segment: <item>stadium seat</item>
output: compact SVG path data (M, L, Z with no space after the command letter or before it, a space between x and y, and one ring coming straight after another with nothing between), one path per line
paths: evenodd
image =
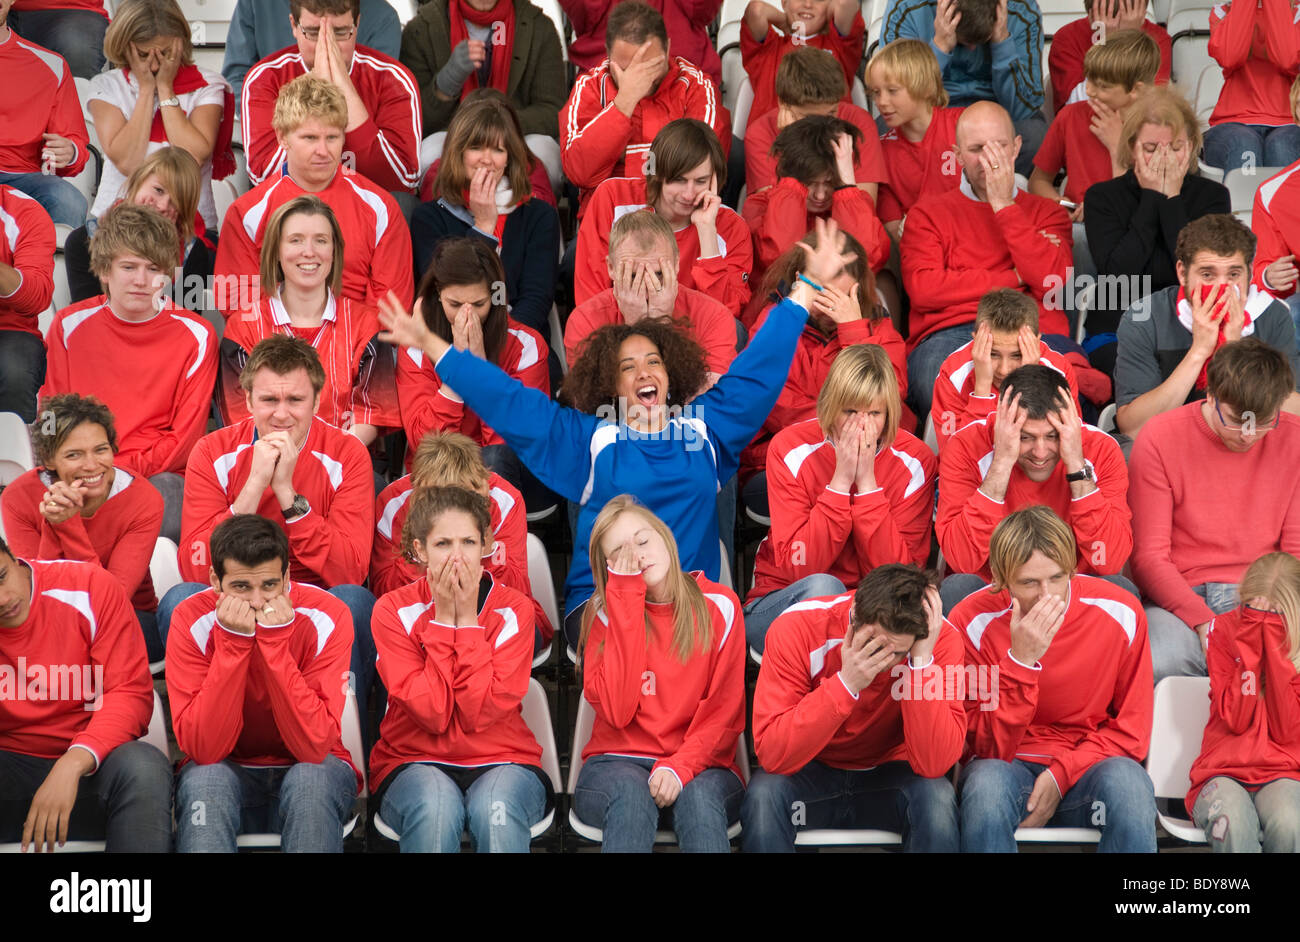
M228 209L238 197L234 186L228 180L212 180L212 188L217 218L223 224Z
M1166 677L1155 687L1152 732L1146 767L1153 784L1156 800L1169 799L1175 807L1184 810L1184 799L1190 787L1190 769L1201 750L1202 736L1210 717L1210 679L1203 677ZM1193 844L1206 844L1204 832L1191 819L1161 812L1157 805L1157 818L1161 826L1172 836Z
M1148 10L1148 16L1161 25L1167 23L1170 5L1170 0L1151 0Z
M552 573L545 547L541 540L536 534L528 533L526 538L528 574L529 578L530 594L540 605L556 632L562 634L562 620L560 619ZM551 649L548 647L535 654L532 665L535 670L549 659Z
M184 581L180 573L177 555L177 545L167 537L158 537L150 562L150 574L156 596L160 601L167 591ZM164 660L150 663L151 674L157 675L161 673L165 665Z
M1086 321L1088 313L1094 304L1098 284L1094 281L1088 281L1076 295L1075 300L1075 305L1077 316L1077 320L1075 328L1075 342L1082 344L1086 334Z
M1200 74L1207 66L1216 64L1208 52L1208 31L1196 33L1185 33L1173 41L1171 64L1172 80L1180 86L1185 87L1190 91L1194 91L1194 84Z
M569 371L563 339L563 329L560 322L557 305L553 304L548 315L549 339L551 350L555 352L560 364L562 373L566 375Z
M236 6L236 0L178 0L179 5L190 26L193 46L224 47L228 31Z
M739 20L729 21L724 19L719 29L717 42L721 63L722 86L721 91L723 103L733 115L740 85L745 76L739 44L740 31L742 26Z
M35 468L35 463L28 427L18 414L10 412L0 412L0 487L7 486L24 473Z
M566 64L569 62L568 49L571 39L566 18L558 0L531 0L534 6L538 7L553 23L560 41L560 46L563 60Z
M530 678L528 689L521 703L521 711L526 724L535 737L542 750L541 767L551 783L554 794L558 796L563 788L558 755L546 691L536 678ZM531 827L531 836L534 840L546 833L552 826L556 814L553 801L542 819ZM393 843L399 841L399 835L381 817L377 808L373 818L376 832ZM468 841L468 833L462 839Z
M861 0L861 10L866 28L865 60L869 61L872 54L879 44L885 11L889 0Z
M166 718L159 695L155 689L153 696L153 708L146 733L139 740L155 747L166 757L170 759L170 752L167 735ZM105 841L78 841L72 840L54 848L55 853L103 853L107 847ZM0 854L12 854L21 853L21 843L0 843Z
M351 689L347 689L341 719L341 731L343 744L349 755L354 766L361 771L363 782L359 798L364 799L368 793L368 785L366 757L362 744L361 726L355 696ZM280 847L281 835L277 833L250 833L237 835L236 844L239 849L274 849ZM355 828L359 815L354 813L343 829L344 838L350 835Z
M1204 125L1207 124L1222 91L1224 83L1222 70L1217 63L1211 63L1203 67L1196 81L1194 105L1198 120Z
M52 309L56 313L71 304L71 295L66 270L66 260L62 251L56 251L54 258L53 291L51 302ZM42 335L46 334L49 324L41 327Z
M1256 167L1252 168L1234 168L1225 174L1223 182L1229 192L1233 214L1240 216L1252 211L1255 193L1261 183L1286 168L1280 167Z
M937 456L938 452L937 434L935 429L933 413L927 415L927 420L923 435L923 441Z
M733 130L734 136L743 138L748 124L749 114L753 101L753 91L748 74L743 74L740 79L734 103L731 107Z
M394 9L398 16L400 22L403 27L415 16L418 11L418 7L417 0L388 0L390 6Z
M1100 414L1097 426L1102 431L1113 435L1117 430L1117 426L1115 417L1117 412L1117 404L1113 402L1107 405Z
M569 774L566 791L570 796L574 795L584 761L582 755L591 736L595 716L594 709L583 695L579 701L576 726L572 742ZM597 843L603 842L603 833L600 829L584 822L579 818L571 803L568 819L570 829L584 839ZM743 781L747 786L751 775L744 733L738 737L736 761ZM655 835L654 844L669 845L677 843L676 833L670 830L658 830ZM733 840L740 834L741 826L739 820L728 827L727 837Z

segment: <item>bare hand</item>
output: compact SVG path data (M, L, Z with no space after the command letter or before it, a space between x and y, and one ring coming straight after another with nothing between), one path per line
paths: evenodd
M1231 291L1231 286L1224 284L1212 285L1202 300L1202 285L1192 291L1187 299L1191 307L1193 323L1191 351L1207 361L1217 348L1220 329L1223 322L1228 315L1226 294Z
M622 575L639 575L642 569L638 554L631 542L625 542L618 547L608 561L609 568L612 572Z
M1026 805L1027 815L1019 827L1030 828L1044 827L1054 815L1059 804L1061 797L1057 784L1049 771L1044 770L1036 780Z
M1118 29L1141 29L1145 20L1146 6L1146 0L1118 0Z
M1119 146L1123 123L1123 115L1103 102L1093 99L1088 99L1093 113L1090 119L1090 131L1107 149L1108 153L1114 155Z
M487 54L485 41L470 38L467 41L467 51L472 64L477 69L482 67L486 60Z
M1244 301L1236 285L1230 284L1224 286L1225 294L1224 308L1226 312L1226 316L1222 324L1225 342L1233 342L1241 339L1245 323Z
M427 568L426 575L435 609L435 617L443 624L457 625L458 621L457 605L458 589L453 564L454 557L448 556L436 568Z
M287 625L293 621L295 617L294 609L287 593L283 593L265 602L262 608L254 612L258 624L265 626L278 627Z
M957 0L937 0L934 24L934 45L943 51L950 54L956 46L956 31L962 15L958 10Z
M644 265L625 258L620 261L614 274L613 285L616 303L626 323L633 324L649 315L649 300L646 287Z
M46 521L53 525L60 525L78 514L84 506L84 495L81 482L77 480L69 484L62 481L55 481L43 495L39 510Z
M722 201L717 192L716 175L711 180L710 188L702 192L697 198L696 205L690 216L691 225L716 232L717 218Z
M1300 273L1295 263L1295 254L1288 254L1279 258L1266 267L1264 271L1264 277L1268 285L1284 293L1289 292L1295 284Z
M470 305L466 304L460 310L457 315L456 320L460 327L461 335L464 339L467 350L480 359L486 359L486 355L481 322L478 315Z
M666 58L663 54L650 58L650 51L656 41L649 38L635 53L626 69L622 69L611 60L610 71L618 90L614 104L625 114L630 115L640 101L649 96L666 68Z
M1063 392L1058 398L1058 408L1047 413L1048 421L1058 434L1061 459L1068 473L1074 473L1084 468L1085 462L1082 445L1082 420L1072 397Z
M1021 407L1021 395L1015 391L1010 399L1006 393L999 396L996 411L994 434L994 463L1007 467L1015 463L1020 458L1021 433L1028 416L1027 410Z
M182 41L177 37L172 37L169 47L157 53L159 66L156 75L156 80L160 98L168 98L173 97L175 78L182 64L183 50Z
M942 602L937 587L928 585L923 603L927 617L928 632L926 638L917 638L909 651L909 656L913 665L925 665L930 660L943 626Z
M218 593L216 612L217 620L221 626L231 631L250 636L255 634L257 621L257 614L245 599L223 593Z
M69 138L56 134L47 132L42 134L43 141L42 150L42 161L51 160L56 168L62 168L70 165L76 154L76 145Z
M984 397L992 396L995 371L991 358L993 341L992 331L987 323L981 322L977 326L971 349L974 381L973 395Z
M413 311L408 312L396 295L390 291L388 296L379 300L379 320L384 329L378 336L381 341L409 348L420 349L435 336L428 327L422 315L422 299L416 298Z
M1041 348L1039 337L1028 324L1022 325L1017 335L1017 344L1021 357L1021 365L1036 365L1040 362Z
M1190 147L1185 146L1179 150L1167 150L1165 159L1162 191L1166 197L1173 198L1180 194L1191 160L1191 151Z
M155 70L152 66L155 59L152 51L145 52L133 43L128 43L127 55L129 71L136 80L140 87L142 96L146 94L152 94L156 85Z
M831 142L840 185L850 185L855 183L856 176L854 163L853 144L852 137L846 132L842 132Z
M823 291L817 294L813 301L815 313L824 314L837 324L851 323L862 319L862 314L858 296L859 292L859 285L855 283L848 295L828 284L824 285Z
M455 623L457 627L471 627L477 625L479 578L475 577L469 564L460 556L451 556L452 583L454 588L456 611L456 619Z
M662 809L670 806L675 802L681 791L681 786L676 776L665 767L654 771L651 775L648 783L651 796L658 808Z
M850 493L856 477L861 439L859 432L859 416L853 415L844 420L834 442L836 465L829 486L832 490L846 494Z
M271 477L271 485L273 489L293 489L292 480L299 454L299 450L292 438L292 433L286 430L272 432L260 439L258 443L265 441L277 448L280 454Z
M840 675L847 688L856 695L872 683L879 674L896 663L897 657L886 638L873 633L873 626L867 625L855 629L850 623L842 648L842 664Z
M671 258L659 258L659 275L647 268L645 272L645 282L649 317L673 317L678 290L677 271Z
M995 212L1014 203L1016 194L1016 187L1014 161L1004 148L995 142L991 141L985 144L979 159L984 171L984 184L986 199Z
M995 14L995 22L990 39L992 43L999 43L1007 40L1010 36L1008 21L1008 0L999 0Z
M818 246L815 250L802 241L795 243L804 251L804 262L802 270L806 277L824 286L835 277L848 265L857 259L856 252L842 253L845 241L837 223L832 219L824 219L819 217L814 220Z
M882 426L881 420L862 412L858 417L858 432L859 440L858 461L854 478L855 493L862 494L876 490L877 484L874 474L874 461Z
M1160 150L1149 154L1140 148L1136 154L1133 168L1135 177L1141 188L1153 190L1163 194L1164 188L1164 158Z
M250 466L250 479L260 482L263 489L271 484L277 464L280 459L281 451L274 443L264 438L260 438L253 445L253 454Z
M66 842L70 815L76 801L80 778L93 767L93 757L83 749L72 749L63 755L52 767L33 797L22 831L20 849L26 853L28 844L32 842L34 852L53 852L56 844L62 845Z
M1063 625L1067 602L1054 595L1043 595L1026 614L1022 614L1019 602L1013 598L1010 630L1011 640L1010 655L1020 663L1033 667L1047 651L1056 634Z
M500 176L487 167L481 167L475 170L470 182L468 207L478 229L489 234L494 234L499 215L496 197Z

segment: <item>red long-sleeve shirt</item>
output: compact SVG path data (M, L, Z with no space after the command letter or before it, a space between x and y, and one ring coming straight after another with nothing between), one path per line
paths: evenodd
M12 294L0 297L0 330L20 331L39 336L39 316L49 307L53 291L55 236L53 222L42 206L23 192L6 185L0 185L0 263L15 267L22 281Z
M28 617L20 626L0 630L0 750L50 759L58 758L74 745L88 749L99 765L117 746L144 735L153 711L153 693L142 632L124 591L116 579L100 567L81 562L17 560L14 565L30 567L33 589Z
M320 327L298 328L291 326L289 315L277 297L262 297L254 312L228 320L222 344L222 394L228 425L248 417L246 394L239 382L239 374L256 344L274 333L295 336L311 344L318 354L325 373L318 415L328 423L345 428L361 423L387 428L401 427L396 384L396 369L391 350L376 339L381 329L376 309L345 297L337 298L330 294Z
M146 477L162 472L184 473L189 454L205 430L217 374L217 339L213 327L202 317L166 301L161 311L146 321L128 323L115 315L102 294L59 311L46 336L47 373L39 398L72 392L97 396L114 414L119 447L115 462Z
M1201 751L1190 772L1191 787L1185 799L1190 813L1202 786L1216 776L1228 776L1251 789L1281 778L1300 781L1300 675L1288 656L1290 642L1283 616L1242 606L1213 619L1209 630L1207 666L1210 682L1210 717L1203 735Z
M307 498L311 511L288 523L270 486L263 493L256 513L282 525L289 537L291 578L328 588L346 584L360 584L366 579L373 531L373 472L366 447L356 438L317 418L313 420L296 462L292 482L295 493ZM186 487L179 558L180 570L188 582L208 579L208 542L214 527L232 515L231 508L249 477L257 431L252 417L234 426L224 427L202 438L192 452L186 470Z
M449 387L445 388L432 363L418 349L404 348L398 353L397 384L402 422L409 443L418 443L429 431L454 431L463 433L481 446L503 443L501 437L466 407L464 401ZM506 338L497 365L511 377L528 386L549 395L548 347L539 333L524 325L510 320Z
M958 188L961 182L961 167L955 152L956 123L964 108L960 107L933 109L931 122L920 142L912 143L895 127L880 136L880 145L889 180L880 189L877 208L879 217L886 222L902 219L922 196Z
M533 648L532 605L524 595L488 578L480 589L478 618L475 626L455 627L439 620L427 580L421 579L381 597L373 611L371 625L378 656L378 670L389 696L389 707L370 757L372 788L405 762L434 762L459 766L478 766L499 763L540 764L541 749L523 719L520 706L528 687Z
M723 205L718 212L716 223L719 254L702 259L698 232L694 225L688 224L674 233L679 253L678 286L694 289L710 296L737 316L751 295L749 276L753 268L753 242L749 227L738 213ZM612 287L607 265L610 232L615 221L624 214L646 208L646 188L644 178L611 178L600 184L587 201L585 224L579 228L575 258L574 292L575 304L579 305Z
M935 529L948 569L958 573L976 573L989 582L988 549L993 530L1007 515L1031 505L1046 505L1071 526L1077 544L1079 572L1100 575L1119 574L1133 549L1133 530L1127 497L1130 477L1121 452L1113 437L1088 424L1082 427L1083 460L1093 468L1097 488L1083 497L1074 498L1066 476L1065 461L1058 461L1046 482L1031 482L1017 463L1012 469L1003 501L997 502L979 489L993 458L996 416L990 415L963 428L952 437L940 457L939 494Z
M766 467L766 457L771 439L783 429L816 415L816 401L834 360L844 348L857 344L872 343L882 347L888 356L900 388L900 398L905 399L907 394L907 375L905 342L887 317L873 319L862 319L837 326L834 334L827 339L815 325L807 325L801 335L784 385L776 404L754 439L741 454L740 476L743 482ZM915 417L904 404L900 426L911 432L915 426ZM761 329L773 305L769 305L754 323L754 333Z
M761 274L780 256L815 228L816 216L807 210L808 189L797 180L784 176L775 186L746 198L742 213L754 235L758 259L753 279L761 282ZM869 266L876 272L888 261L890 250L889 238L875 211L875 206L870 195L855 186L846 186L834 192L828 216L860 242L867 253Z
M662 14L671 49L712 77L716 84L721 84L721 61L707 30L719 14L722 0L650 0L649 5ZM618 0L558 0L575 34L567 49L570 60L581 69L596 68L606 57L605 37L608 18Z
M1048 53L1048 63L1052 87L1054 113L1060 113L1076 87L1085 80L1083 63L1087 52L1093 44L1094 31L1090 17L1085 16L1066 24L1053 34ZM1172 58L1171 37L1164 27L1148 19L1142 23L1142 29L1157 43L1160 53L1160 62L1155 81L1160 86L1170 81Z
M725 155L729 153L731 134L729 115L712 80L684 58L673 57L656 91L639 102L629 119L613 104L618 91L609 72L609 60L579 75L560 115L562 165L566 178L580 188L580 219L593 189L608 178L641 175L651 142L664 125L678 118L697 118L715 129Z
M422 138L419 90L415 79L407 67L382 52L362 46L356 46L348 76L369 115L365 122L345 134L344 150L354 156L351 168L386 190L409 191L417 186L419 170L419 149ZM285 158L271 123L278 92L289 82L308 72L295 45L268 56L249 68L242 87L240 119L250 179L255 186L279 169Z
M726 373L736 354L737 333L733 315L729 310L708 294L679 285L673 317L688 319L693 337L704 349L709 370L720 375ZM624 317L619 309L613 288L607 288L573 309L565 328L564 339L566 359L569 364L575 363L586 339L600 327L624 322Z
M743 66L753 88L753 101L750 112L750 124L778 107L775 86L776 73L780 62L787 53L800 46L808 46L825 50L833 55L843 70L847 88L851 88L863 58L866 27L861 12L856 12L848 35L841 36L832 18L828 19L822 32L813 36L794 37L770 26L762 40L755 40L747 26L742 24L740 31L740 44Z
M1209 122L1211 126L1231 122L1253 125L1282 126L1295 122L1290 107L1290 88L1300 69L1300 28L1297 24L1297 14L1288 0L1248 0L1218 5L1210 11L1208 52L1223 69L1224 84Z
M1260 184L1255 194L1251 219L1251 227L1258 241L1253 263L1252 281L1256 286L1282 300L1295 293L1300 282L1293 283L1289 290L1282 290L1267 283L1264 273L1267 267L1284 255L1300 255L1300 172L1300 160Z
M1194 402L1154 417L1144 425L1131 453L1129 503L1133 511L1134 550L1131 561L1133 579L1147 599L1193 627L1211 620L1215 615L1192 587L1211 582L1236 584L1252 561L1272 551L1300 554L1300 481L1291 470L1300 466L1300 420L1283 411L1276 428L1263 435L1246 453L1230 452L1201 415L1202 402Z
M1017 759L1046 765L1062 796L1096 763L1108 757L1125 756L1139 762L1146 756L1152 725L1153 679L1145 613L1140 603L1129 593L1101 579L1079 575L1071 579L1064 622L1037 665L1025 666L1011 657L1011 599L1008 591L974 593L956 605L948 618L965 636L967 664L990 672L996 668L996 699L967 701L969 754L974 758Z
M963 667L962 638L947 621L942 626L930 663L914 669L907 660L880 674L854 698L839 676L843 643L852 614L852 593L829 598L806 600L787 609L770 627L754 697L753 720L755 750L762 769L775 774L794 774L814 759L834 768L862 770L893 761L906 761L916 774L930 779L944 775L960 758L966 733L965 706L955 679Z
M8 173L40 173L42 168L43 133L52 133L68 138L76 147L71 163L54 171L58 177L75 177L85 166L89 153L87 127L71 70L62 56L23 38L10 30L8 38L0 46L0 82L12 91L0 98L0 171Z
M388 191L365 177L342 168L324 189L314 194L332 207L345 238L342 296L376 307L391 289L408 308L413 298L412 252L410 233L401 211ZM260 252L266 224L278 206L308 192L277 168L268 178L231 204L223 223L214 268L216 306L226 318L249 311L260 298Z
M594 618L584 653L584 696L596 712L591 737L582 755L584 761L595 755L614 754L655 759L652 773L664 767L674 773L683 787L707 768L727 768L739 774L735 759L737 740L745 726L744 662L745 641L739 600L733 592L696 572L690 574L703 592L711 617L711 636L707 651L694 650L684 664L678 655L673 638L674 609L671 605L648 603L643 577L609 572L606 590L607 609Z
M995 214L989 204L977 199L963 175L959 189L921 197L908 213L900 247L903 281L911 302L908 343L910 352L928 335L940 329L973 322L980 297L993 289L1005 287L1019 290L1038 301L1040 330L1043 334L1069 334L1069 328L1059 298L1072 262L1072 226L1067 212L1056 202L1019 190L1014 203Z
M971 357L972 340L951 354L944 361L935 382L931 411L940 452L955 433L969 424L995 412L997 407L997 390L987 397L974 395L974 363ZM1072 398L1078 406L1078 383L1073 367L1040 340L1039 345L1039 363L1060 372L1067 380Z
M210 588L183 601L173 613L166 654L166 680L177 745L197 764L214 764L228 759L242 766L269 767L305 763L318 764L331 754L354 767L359 789L363 779L341 740L341 723L354 631L348 607L321 588L290 582L285 589L294 610L292 622L275 626L258 625L253 636L227 629L218 619L216 592Z
M751 120L745 132L745 181L750 194L777 183L777 160L770 152L779 132L777 127L778 109L774 109ZM862 133L862 140L858 142L858 154L855 166L855 183L878 183L883 187L890 180L879 140L879 132L870 112L850 102L842 101L836 105L835 116L856 126Z
M1083 100L1067 105L1054 118L1034 159L1034 167L1053 179L1062 168L1067 172L1065 197L1082 206L1085 194L1092 184L1112 179L1114 175L1109 150L1090 130L1093 111L1089 100Z
M149 567L162 522L164 504L160 495L145 479L134 476L124 468L115 468L114 480L107 499L91 517L74 516L54 526L40 512L39 505L53 477L40 467L24 473L0 493L0 510L3 514L5 538L14 554L28 558L77 560L97 564L116 578L130 597L133 609L155 611L157 603Z
M931 449L913 435L900 429L893 444L877 453L874 466L877 488L866 493L848 494L830 488L837 461L834 445L823 432L816 417L790 426L776 435L767 453L767 488L772 528L757 552L750 602L814 573L827 573L851 588L876 566L891 563L915 563L923 566L930 549L931 521L937 462Z
M370 564L370 589L377 597L425 577L425 568L407 560L401 550L401 537L414 488L409 474L388 485L375 500L376 525ZM492 554L484 559L484 567L496 581L531 597L527 563L527 512L522 496L509 482L494 472L490 472L488 480L492 531L496 542ZM534 617L546 641L550 639L553 629L539 603L533 599Z

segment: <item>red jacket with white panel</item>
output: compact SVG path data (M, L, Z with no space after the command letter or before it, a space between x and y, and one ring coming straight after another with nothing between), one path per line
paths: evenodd
M16 269L20 276L20 284L10 295L0 297L0 330L24 332L40 336L39 317L50 305L53 289L55 238L54 225L49 215L38 202L21 191L6 185L0 185L0 262Z

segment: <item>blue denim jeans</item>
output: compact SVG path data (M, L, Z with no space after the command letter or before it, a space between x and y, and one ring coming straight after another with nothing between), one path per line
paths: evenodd
M649 792L648 779L655 760L611 755L601 755L584 762L574 794L574 808L581 821L603 831L602 853L649 853L653 848L655 833L663 820L664 827L675 831L680 849L683 853L730 853L727 827L739 818L744 786L738 777L728 769L714 768L704 770L684 786L673 805L661 811L655 804Z
M1298 290L1287 298L1285 300L1290 312L1297 338L1297 344L1300 345L1300 290Z
M5 184L19 190L39 203L50 216L53 222L65 224L75 229L85 224L89 206L84 195L68 180L57 176L38 173L12 173L0 171L0 184Z
M959 844L956 795L947 777L925 778L914 773L906 762L889 762L869 770L841 770L813 761L792 775L778 775L759 770L753 775L742 808L742 840L744 852L793 853L798 831L809 828L880 829L902 833L906 852L957 852Z
M776 590L745 605L743 610L746 638L749 646L761 655L764 649L765 637L772 623L790 606L807 599L842 594L846 588L841 581L827 574L818 573L803 578L781 589Z
M1153 785L1142 766L1127 757L1110 757L1094 764L1062 798L1048 826L1101 829L1099 852L1134 853L1156 853L1155 819L1156 811ZM1037 778L1048 766L1019 760L977 759L963 769L960 786L961 852L966 853L1017 852L1014 833L1026 816L1026 805Z
M1225 171L1249 166L1258 168L1287 166L1300 158L1300 126L1289 124L1276 127L1235 123L1223 123L1209 128L1204 135L1204 163Z
M1300 782L1290 779L1277 779L1251 792L1234 779L1219 776L1209 780L1201 789L1193 806L1193 817L1196 824L1203 829L1212 851L1216 853L1300 853Z
M923 429L932 404L934 386L944 360L973 337L973 319L972 323L941 329L926 336L908 356L908 398L912 408L917 417L918 429Z
M279 833L284 853L342 853L343 829L350 818L357 793L357 779L351 767L332 754L319 764L300 762L288 767L250 768L226 760L211 765L186 764L179 773L176 792L177 850L183 853L232 853L237 851L236 838L240 833Z
M7 23L23 38L61 55L67 62L74 76L89 79L101 71L105 63L103 48L104 37L109 21L96 11L67 9L10 11Z
M111 853L168 853L171 849L172 830L171 825L172 772L169 760L151 744L130 740L108 753L95 774L81 778L68 826L69 840L106 840L106 850ZM0 842L19 842L32 800L57 760L0 751Z
M409 764L397 773L382 799L380 814L384 822L398 834L401 853L458 853L463 833L468 829L471 846L478 853L528 853L531 839L530 828L545 815L546 790L535 772L519 764L500 764L481 774L464 792L449 774L433 764Z
M0 412L14 412L29 424L35 421L37 409L37 396L45 377L46 369L46 353L44 344L39 336L22 331L0 330Z
M1158 685L1163 678L1169 676L1207 676L1205 654L1194 626L1190 626L1168 611L1155 606L1146 606L1145 611L1148 622L1148 635L1151 648L1154 683ZM1208 583L1193 587L1194 592L1205 600L1208 607L1217 615L1230 611L1238 605L1238 585L1230 583Z

